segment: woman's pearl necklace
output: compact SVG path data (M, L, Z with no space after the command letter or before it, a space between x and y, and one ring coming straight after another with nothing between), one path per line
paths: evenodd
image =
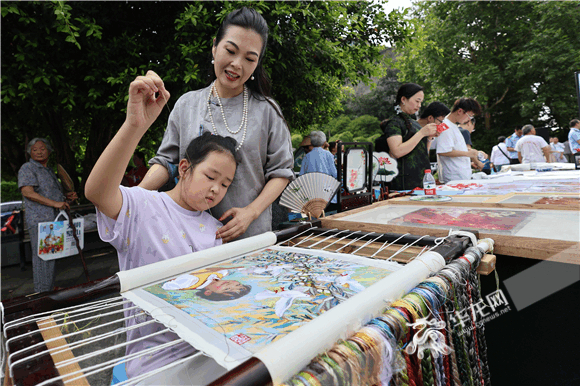
M230 134L236 134L240 132L243 128L242 138L239 144L236 148L236 151L240 149L245 139L247 130L248 112L248 93L247 88L244 84L243 97L243 102L242 119L239 128L235 131L231 130L228 125L226 119L224 111L222 102L214 82L211 87L210 92L207 103L211 121L213 133L216 135L218 135L213 116L211 110L210 102L212 93L215 91L221 111L222 116L225 126L227 130Z

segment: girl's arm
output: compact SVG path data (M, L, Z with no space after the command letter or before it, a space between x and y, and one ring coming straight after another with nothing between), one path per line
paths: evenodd
M126 119L120 129L99 158L91 172L85 186L85 196L104 214L109 218L116 219L122 206L123 201L119 187L127 166L140 140L144 134L159 115L170 96L169 92L165 90L163 82L159 76L152 71L148 71L146 76L138 76L130 85ZM156 98L155 93L159 93Z
M216 236L222 238L223 242L227 242L235 239L243 234L251 223L279 197L290 181L286 178L279 177L272 178L267 182L259 196L250 204L243 208L232 208L227 211L220 217L219 222L231 216L234 216L225 226L218 230Z

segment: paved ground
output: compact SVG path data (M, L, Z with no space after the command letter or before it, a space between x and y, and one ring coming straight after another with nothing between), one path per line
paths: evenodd
M28 295L34 292L32 269L31 263L27 263L25 271L22 271L18 265L1 268L1 299L4 300L20 296ZM119 270L116 251L111 246L91 250L85 253L85 258L87 265L89 275L91 280L96 280L114 275ZM57 287L64 288L80 284L85 283L86 279L81 261L79 256L72 256L56 260L56 274L55 284Z
M25 272L21 270L19 265L4 267L1 271L1 298L4 300L30 294L34 292L31 263L27 263ZM117 254L113 247L103 245L103 247L90 250L84 253L90 279L95 280L114 275L118 270ZM56 287L64 288L84 283L86 279L81 261L78 256L73 256L56 260L56 270L57 274L55 282ZM74 350L74 355L78 357L90 352L115 345L125 341L125 335L121 334L99 342L94 342L90 345ZM112 368L86 377L90 384L96 386L107 386L111 384ZM83 368L112 359L117 358L123 354L124 349L118 349L115 351L83 362ZM110 326L108 330L113 330L122 326L122 323ZM68 343L74 342L76 338L69 338ZM111 320L101 317L103 323ZM86 335L79 335L78 339L86 338Z

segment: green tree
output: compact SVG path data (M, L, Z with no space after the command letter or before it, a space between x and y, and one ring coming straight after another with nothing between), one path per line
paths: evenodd
M291 139L292 143L292 147L295 149L297 149L302 141L304 136L302 134L296 133L294 134L292 134Z
M341 108L342 86L347 79L350 83L368 82L382 73L381 43L399 35L400 21L396 18L387 18L379 3L360 1L313 2L307 1L287 2L2 2L2 115L3 119L2 158L12 170L3 169L3 177L15 174L24 160L24 144L34 136L49 136L55 147L57 159L81 185L100 154L123 121L128 85L134 78L150 69L161 75L172 96L169 109L183 92L205 86L210 65L212 40L219 25L228 12L243 5L253 6L264 15L270 27L270 38L264 64L272 79L274 96L279 103L292 131L305 132L310 124L325 122ZM169 108L139 144L150 156L157 150L168 116Z
M335 141L339 139L344 140L344 139L338 136L343 132L347 132L347 128L351 121L350 117L346 115L340 115L331 119L325 124L318 129L322 131L326 134L329 141ZM352 140L352 135L349 139Z
M365 115L375 116L381 121L388 118L394 114L393 108L397 92L401 83L398 79L397 75L399 71L395 68L387 68L385 75L378 80L375 86L369 93L358 96L347 97L344 101L344 110L345 114L358 116ZM389 50L384 54L389 56L387 63L392 63L391 56L394 57L393 52Z
M413 16L414 29L405 39L395 44L398 57L396 66L400 69L399 79L419 83L425 87L426 99L442 101L450 106L456 98L464 96L474 97L482 104L484 111L483 119L478 120L476 132L473 137L475 146L489 149L496 144L496 136L511 134L514 128L529 123L539 126L564 126L576 113L576 100L572 73L580 67L580 41L577 29L570 21L570 15L580 14L580 2L498 2L419 2Z
M366 141L368 140L367 138L379 132L380 130L380 121L376 117L368 115L362 115L352 120L347 127L347 131L351 132L355 138L362 138Z
M167 27L172 25L185 5L178 3L76 2L72 4L61 2L2 2L2 112L3 120L2 159L14 160L12 173L16 172L24 160L24 148L29 139L38 136L50 137L56 152L56 161L62 164L75 180L85 179L96 160L123 121L128 85L133 78L150 68L164 74L163 68L173 68L169 61L163 62L163 50L177 57L180 53L177 46L170 52L167 43L173 41L175 30ZM164 115L141 144L148 148L156 148L168 115ZM172 81L169 75L166 79L170 89ZM8 170L3 169L3 178Z

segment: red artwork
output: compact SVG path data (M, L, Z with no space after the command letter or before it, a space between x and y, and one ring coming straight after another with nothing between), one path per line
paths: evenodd
M572 206L570 205L580 206L580 198L576 197L554 196L552 197L546 197L542 198L535 202L535 204L540 204L561 205L565 205Z
M453 208L423 208L418 210L397 218L392 223L404 225L414 225L423 224L427 225L448 226L463 228L473 228L477 230L488 230L511 231L528 221L532 218L533 213L531 212L506 210Z
M442 122L440 124L436 126L437 131L439 134L448 129L449 128L448 125Z

